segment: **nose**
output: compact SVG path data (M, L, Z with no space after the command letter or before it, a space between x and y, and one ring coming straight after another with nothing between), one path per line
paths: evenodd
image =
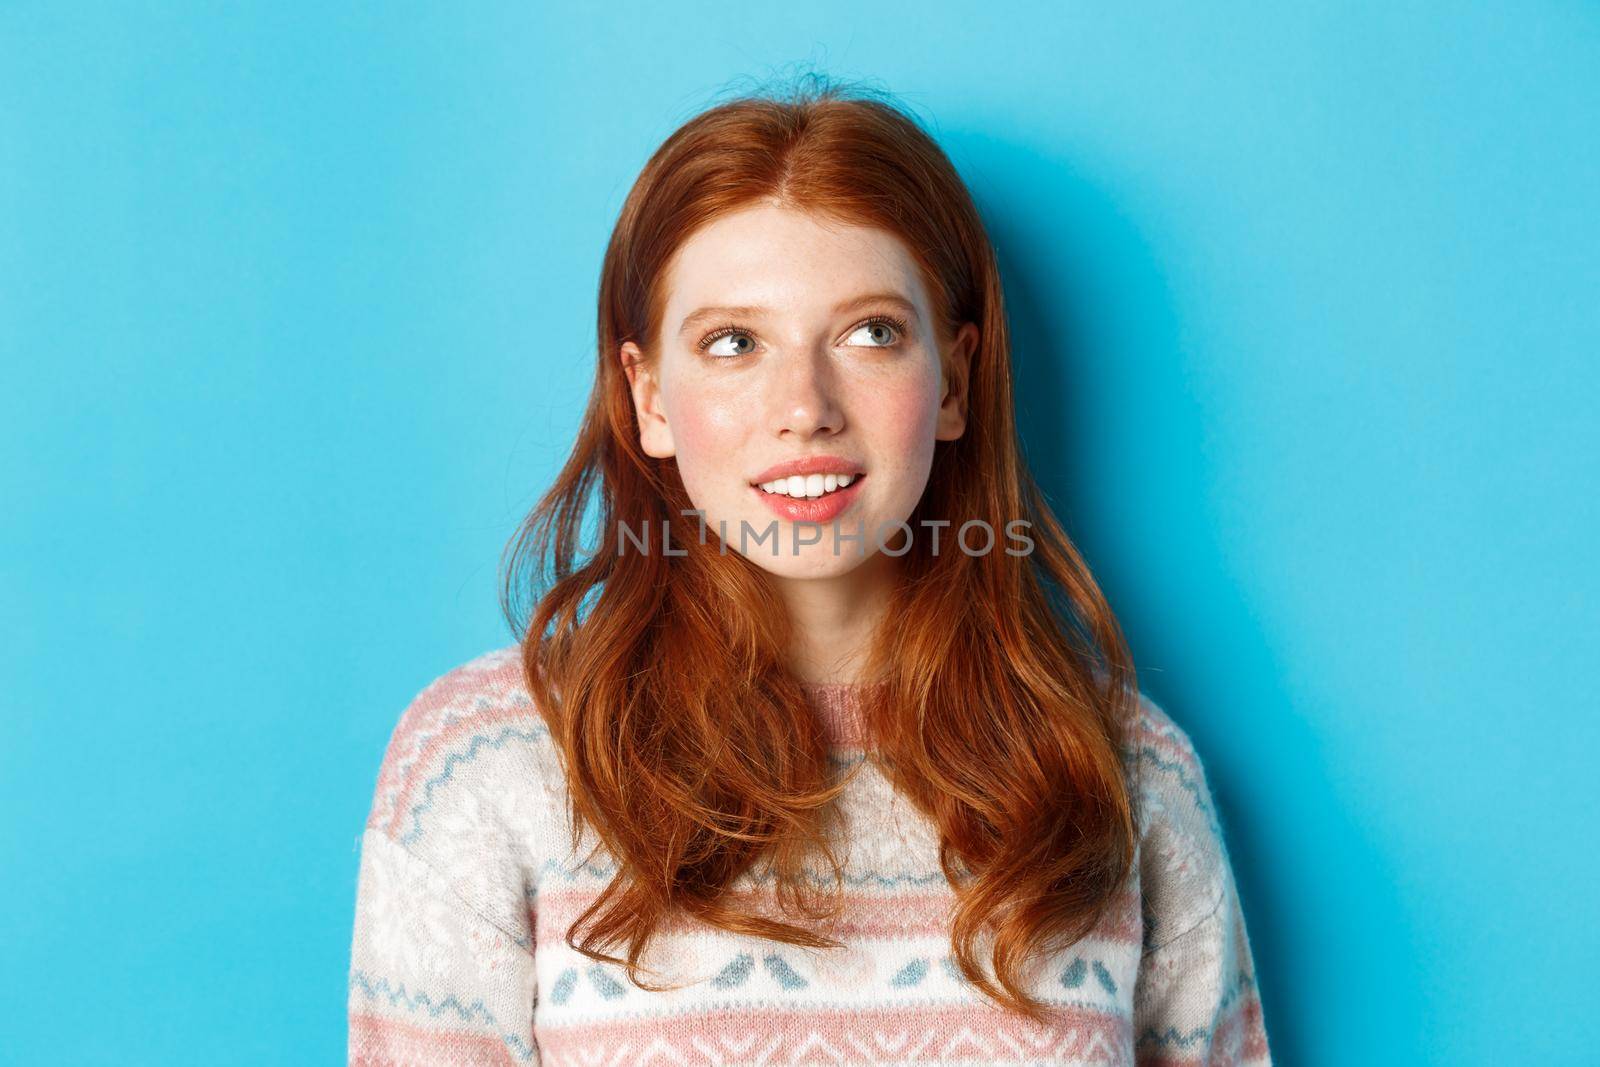
M768 387L772 414L771 422L775 433L804 440L819 434L835 434L842 428L843 416L839 402L830 351L824 347L807 350L794 350L774 362L774 379Z

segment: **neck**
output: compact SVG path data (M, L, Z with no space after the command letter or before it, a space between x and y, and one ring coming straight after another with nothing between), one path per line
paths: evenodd
M790 669L799 681L815 685L860 684L868 649L893 591L897 559L875 552L846 574L817 578L774 578L787 607L794 635Z

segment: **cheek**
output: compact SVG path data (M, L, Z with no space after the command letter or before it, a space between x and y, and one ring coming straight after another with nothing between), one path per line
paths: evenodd
M868 400L870 419L866 425L877 446L874 450L883 458L910 472L925 469L933 453L937 428L939 382L935 379L919 378L876 390Z
M678 390L663 403L671 426L677 465L687 490L696 500L707 491L715 492L732 478L737 479L739 444L747 435L750 412L748 403L740 403L737 397L717 395L709 390L699 390L692 388Z

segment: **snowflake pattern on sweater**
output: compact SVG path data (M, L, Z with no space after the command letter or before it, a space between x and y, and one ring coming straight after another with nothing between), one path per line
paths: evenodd
M615 874L603 847L587 864L592 835L572 852L563 775L551 738L522 681L518 647L512 645L485 654L437 678L408 705L390 736L361 843L349 976L348 1055L351 1065L800 1065L1162 1065L1271 1065L1253 961L1223 833L1201 764L1187 735L1146 695L1126 759L1138 759L1140 838L1136 868L1122 899L1090 935L1028 968L1027 990L1056 1009L1051 1023L1037 1024L1005 1012L969 984L950 958L949 921L955 898L939 866L937 834L870 764L860 769L843 797L846 906L826 931L845 943L844 949L807 949L676 921L646 951L644 965L679 988L654 993L631 984L622 967L594 962L565 944L566 930ZM806 686L842 773L865 758L851 686ZM747 875L734 888L755 890L762 879Z

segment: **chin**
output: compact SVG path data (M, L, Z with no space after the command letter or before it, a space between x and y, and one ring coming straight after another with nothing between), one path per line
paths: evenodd
M858 557L851 551L835 556L826 544L801 546L798 554L782 554L775 556L759 552L747 554L746 558L774 577L795 580L810 580L836 578L849 573L864 564L872 556Z

